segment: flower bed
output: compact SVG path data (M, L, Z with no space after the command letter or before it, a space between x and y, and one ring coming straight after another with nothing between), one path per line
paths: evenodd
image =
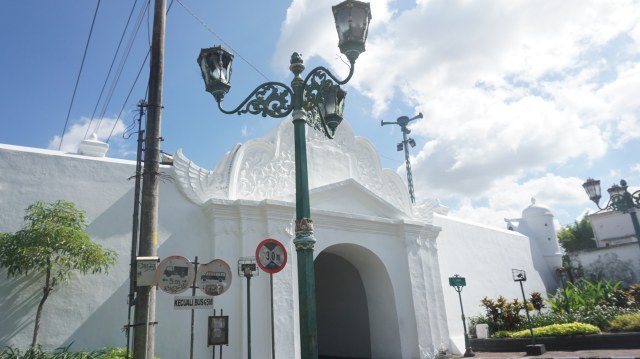
M586 350L609 349L640 349L640 333L604 333L606 334L583 335L551 337L536 337L535 344L545 344L546 351L565 351ZM513 339L509 338L489 339L484 339L470 338L470 345L474 351L491 352L513 352L524 351L525 346L531 344L531 338Z

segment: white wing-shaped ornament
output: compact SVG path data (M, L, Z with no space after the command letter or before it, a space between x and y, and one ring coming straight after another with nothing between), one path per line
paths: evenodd
M225 155L214 171L206 170L196 165L183 154L182 149L178 149L173 159L173 169L177 183L183 194L193 202L197 204L202 204L212 198L228 199L229 185L229 166L232 165L235 154L241 145L236 145L232 150Z

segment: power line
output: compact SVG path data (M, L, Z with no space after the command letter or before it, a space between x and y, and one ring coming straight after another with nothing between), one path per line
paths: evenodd
M108 143L115 129L119 119L129 99L132 92L136 85L141 73L145 66L149 56L150 52L150 50L149 50L142 64L134 81L119 113L115 121L108 138L106 140L107 144ZM147 95L145 92L145 103L146 101ZM147 91L148 93L148 88Z
M121 59L121 60L113 80L99 117L100 119L99 125L100 124L106 113L108 107L115 92L116 87L123 72L127 61L131 51L133 47L134 41L138 33L144 19L144 15L148 12L149 5L147 1L147 5L143 8L142 8L135 25L134 26L134 32L130 36L129 41ZM146 62L146 59L143 61Z
M137 75L127 95L127 96L115 121L108 137L105 141L108 143L117 125L119 119L135 87L150 55L151 47L149 48L146 55L141 65ZM169 4L167 8L166 15L168 15L171 9L173 4L173 0ZM147 97L148 93L148 85L145 92L144 101L146 102Z
M265 75L251 63L235 50L226 42L214 31L201 19L187 7L183 4L181 0L176 0L184 9L206 29L226 46L230 50L234 53L245 62L267 81L271 80Z
M88 135L90 127L93 121L99 104L109 79L118 54L129 25L136 6L137 6L138 0L136 0L133 5L121 36L116 50L106 77L104 82L102 88L95 106L88 126L84 138L86 139ZM97 125L96 132L99 127Z
M65 123L59 145L57 150L60 150L63 141L71 111L77 90L82 71L83 69L86 56L93 30L101 0L98 0L94 14L89 34L85 47L83 57L81 63L80 69L77 77L74 89L66 118Z

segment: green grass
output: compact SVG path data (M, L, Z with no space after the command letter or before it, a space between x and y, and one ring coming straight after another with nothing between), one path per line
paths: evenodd
M614 332L640 332L640 312L636 313L622 315L617 317L610 321L610 330Z
M533 328L534 335L537 337L554 336L587 335L585 334L600 334L601 332L599 328L590 324L574 322L574 323L555 324L536 328ZM494 334L494 338L526 338L531 336L530 329L513 332L500 331Z
M90 352L70 352L69 347L59 348L50 353L44 351L39 347L22 351L20 349L9 347L5 347L0 353L0 359L126 359L126 348L107 348ZM130 353L128 358L132 358L132 353Z

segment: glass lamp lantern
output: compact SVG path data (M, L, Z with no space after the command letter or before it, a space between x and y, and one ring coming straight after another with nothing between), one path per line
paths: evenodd
M206 87L206 91L212 94L219 103L230 89L230 80L232 69L232 63L234 55L220 46L215 46L211 48L202 49L197 60L200 67L203 79Z
M365 51L365 44L368 33L369 24L371 19L371 12L369 3L353 0L347 0L332 7L339 39L339 47L342 53L353 63L361 53Z
M342 90L337 84L326 89L324 95L324 101L319 105L326 124L332 132L334 134L336 129L343 119L344 106L345 106L346 91Z
M619 196L623 196L625 191L626 191L626 181L624 187L620 185L615 184L613 185L607 190L611 198ZM622 185L622 180L621 183Z
M590 199L591 200L597 204L598 204L601 197L601 191L600 182L601 181L590 178L582 185Z

